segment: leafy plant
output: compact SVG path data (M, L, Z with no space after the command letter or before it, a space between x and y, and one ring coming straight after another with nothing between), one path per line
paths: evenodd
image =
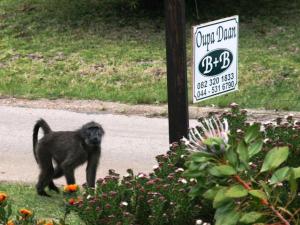
M265 144L263 140L271 134L270 126L266 132L261 132L261 126L258 122L250 126L245 122L234 127L236 121L246 121L245 112L241 114L237 105L232 105L232 112L223 115L223 123L227 124L227 118L233 126L233 131L228 132L228 140L226 135L221 136L219 130L226 132L222 124L213 122L217 120L212 118L203 120L199 127L190 131L189 140L185 139L186 146L193 152L189 157L187 163L187 170L184 175L188 178L196 178L197 184L190 190L190 196L195 197L202 197L206 199L210 202L215 211L214 215L215 225L253 224L257 223L270 224L300 224L299 209L299 198L297 194L297 180L300 176L300 167L294 167L290 160L292 152L289 148L290 144L283 141L279 144ZM282 140L282 135L286 135L286 129L283 134L276 129L278 140ZM276 133L272 133L272 139Z
M8 196L6 193L0 192L0 225L66 225L62 219L59 223L51 219L42 219L40 220L36 219L34 214L31 210L24 208L19 209L15 218L16 219L12 219L12 212L11 203L8 198Z
M0 192L0 224L4 224L8 223L9 219L9 217L10 217L12 213L11 206L8 202L8 197L6 193Z
M154 172L149 174L140 173L134 176L132 169L127 170L128 174L121 179L119 175L113 170L109 170L109 175L103 179L98 179L97 184L95 189L85 187L85 190L80 197L73 198L76 200L70 202L70 198L67 198L68 209L77 213L82 220L87 224L145 224L149 225L172 224L176 225L187 224L194 224L197 219L201 218L201 207L196 200L192 200L188 194L190 187L194 185L194 180L187 180L182 176L185 158L188 153L184 147L174 144L166 155L161 155L157 156L158 165L154 167Z

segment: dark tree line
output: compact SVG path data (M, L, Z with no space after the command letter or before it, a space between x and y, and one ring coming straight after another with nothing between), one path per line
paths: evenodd
M242 18L240 19L247 19L258 16L275 16L280 18L282 15L282 11L288 11L283 9L294 9L300 6L300 0L293 0L289 1L283 0L255 0L251 1L245 0L186 0L186 14L188 19L193 20L204 20L218 18L225 16L229 16L239 14ZM86 15L92 16L103 15L104 12L109 15L125 16L142 16L146 17L148 16L153 17L153 15L163 17L164 13L164 0L45 0L52 11L58 10L64 12L61 14L70 15L74 18L79 18Z

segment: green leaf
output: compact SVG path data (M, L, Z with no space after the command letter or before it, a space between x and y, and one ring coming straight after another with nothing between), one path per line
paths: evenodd
M232 200L226 196L225 195L226 188L225 187L221 187L223 188L219 188L221 189L217 192L213 201L213 207L216 208L217 208L225 204L226 203L228 203L228 201Z
M237 173L235 169L232 167L228 165L223 165L219 166L215 166L209 169L209 173L214 176L219 176L217 177L224 176L228 176L235 175Z
M192 160L197 163L200 163L209 161L210 160L214 158L204 157L193 157Z
M217 186L215 187L214 187L206 191L203 195L204 198L209 200L213 200L215 197L217 193L220 189L224 188L225 187Z
M215 221L216 219L215 225L237 225L240 217L240 213L234 210L233 204L229 203L230 204L224 205L224 206L217 209L215 215Z
M300 177L300 167L296 167L298 168L292 168L292 170L294 174L294 179L296 179Z
M262 149L263 145L263 141L261 140L257 140L259 141L255 141L255 142L250 144L248 148L249 159L250 158L251 158L255 155L259 153Z
M248 159L249 159L247 146L245 142L244 143L243 141L239 143L237 149L238 155L239 153L239 158L248 169Z
M202 191L200 186L198 185L196 185L192 187L189 193L189 197L190 196L193 198L197 197L201 194L201 190Z
M298 183L295 178L295 175L294 170L289 170L291 171L290 175L289 182L291 193L292 198L295 198L298 193Z
M195 152L191 154L190 158L193 159L199 157L213 158L215 156L212 154L207 152L201 151L202 152L198 151L200 152Z
M259 190L250 190L249 193L250 194L255 197L261 199L267 199L267 196L263 191Z
M248 128L246 132L245 137L244 139L247 144L248 144L258 138L260 134L260 126L258 124L254 124Z
M263 214L262 213L253 211L254 212L251 212L243 214L239 221L239 222L247 224L252 224L257 221L257 220L263 216Z
M223 144L224 142L222 138L216 137L210 137L212 138L208 138L203 141L204 144L210 146L218 145L219 146Z
M268 152L264 160L262 167L261 172L263 172L275 169L281 164L288 158L289 151L288 147L276 147L274 148Z
M226 151L225 156L227 160L228 160L230 164L236 168L238 164L238 156L236 152L235 152L233 148L230 148Z
M272 191L271 186L267 185L267 183L266 182L261 180L260 182L259 180L259 183L263 189L266 195L267 195L267 199L269 199L271 195Z
M271 177L270 184L273 184L281 182L285 180L288 180L290 175L290 167L285 167L281 168L274 172L273 176Z
M188 161L184 164L188 167L188 170L193 171L199 170L198 169L199 165L196 163L192 161Z
M11 204L8 204L7 209L7 217L9 218L12 214L12 208Z
M244 197L248 195L248 191L241 185L235 185L231 187L225 192L225 195L230 198L239 198Z
M184 172L184 176L190 178L195 178L202 177L203 176L203 172L201 171L190 171L188 170Z

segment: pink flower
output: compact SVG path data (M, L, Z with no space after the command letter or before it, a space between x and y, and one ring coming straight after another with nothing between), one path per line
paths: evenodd
M223 119L223 123L216 117L217 118L213 117L212 118L203 120L204 121L199 123L199 128L194 128L190 129L188 136L188 139L184 137L182 138L182 142L187 146L190 151L208 151L208 147L206 146L212 141L210 140L215 140L225 145L228 143L228 136L229 132L228 123L226 119ZM224 147L226 146L222 146L220 147Z

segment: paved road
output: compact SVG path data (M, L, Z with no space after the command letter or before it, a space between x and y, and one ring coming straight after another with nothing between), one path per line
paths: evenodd
M135 172L147 172L152 170L153 165L155 165L155 156L168 150L168 123L166 118L147 118L139 116L132 116L105 114L93 114L79 113L61 110L34 109L17 107L0 106L0 181L10 181L35 182L38 174L38 168L33 157L32 150L32 132L33 124L40 118L44 118L50 125L53 130L71 130L76 129L86 122L93 120L102 124L106 132L103 142L102 149L102 156L98 173L98 177L107 175L108 169L113 168L119 173L124 174L127 168L133 168ZM85 165L76 171L77 183L82 184L85 180ZM63 185L65 183L64 179L60 179L55 182ZM190 122L195 123L195 121Z

